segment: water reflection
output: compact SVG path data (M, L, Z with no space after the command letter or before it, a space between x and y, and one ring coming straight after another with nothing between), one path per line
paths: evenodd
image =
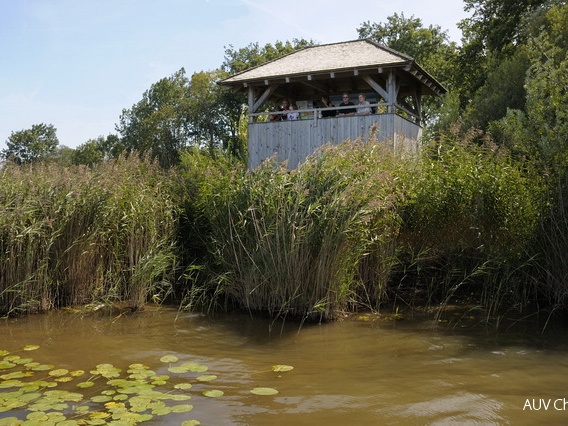
M297 323L271 324L268 320L241 314L211 316L181 313L169 308L149 309L144 312L116 317L109 315L81 315L59 312L7 320L0 322L0 349L13 351L31 343L42 346L33 356L60 368L89 370L102 363L111 363L125 371L131 363L145 363L160 374L167 373L166 367L159 362L161 356L172 353L182 361L201 362L209 367L208 373L218 375L214 388L224 391L224 397L213 399L200 395L207 384L195 383L191 390L193 410L190 414L170 414L159 424L178 424L186 418L198 419L203 425L286 425L465 424L553 424L568 421L568 411L553 409L530 410L525 407L527 399L568 399L566 381L568 374L567 340L561 327L541 335L535 330L496 331L490 328L474 327L463 328L450 323L433 326L431 321L417 318L403 321L384 320L370 316L323 325L305 324L300 330ZM249 393L254 387L272 387L280 392L274 396L260 396ZM292 365L294 370L279 375L270 369L275 364ZM14 414L0 412L0 419Z

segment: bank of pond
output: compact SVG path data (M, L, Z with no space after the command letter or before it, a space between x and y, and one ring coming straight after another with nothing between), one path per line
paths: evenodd
M360 143L356 141L323 148L293 171L269 160L252 172L239 162L225 156L191 150L182 152L179 166L165 170L153 162L133 155L90 166L65 167L51 161L24 166L6 165L0 173L0 315L14 316L56 308L123 305L136 312L147 303L176 303L183 310L227 311L234 308L277 318L319 322L337 319L350 312L378 311L382 308L443 307L458 304L474 305L492 317L508 312L564 312L566 307L565 254L568 232L558 188L525 162L517 162L500 148L448 141L425 147L417 158L394 152L378 142Z

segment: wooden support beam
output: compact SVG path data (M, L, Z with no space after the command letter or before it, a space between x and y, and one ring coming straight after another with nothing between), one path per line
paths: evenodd
M396 86L396 78L394 73L395 72L391 70L388 76L387 83L387 89L388 97L386 100L388 104L387 112L393 114L395 113L395 106L398 94L398 89Z
M252 106L252 109L250 109L250 99L249 102L249 110L253 113L255 113L258 109L270 96L275 91L278 86L279 85L274 85L276 86L269 86L263 93L256 101Z
M364 74L363 79L386 101L388 101L389 97L389 96L387 92L384 88L380 86L380 84L373 80L370 76Z
M253 116L249 114L252 112L255 112L254 105L254 91L253 87L248 87L248 99L249 117L248 122L253 124Z

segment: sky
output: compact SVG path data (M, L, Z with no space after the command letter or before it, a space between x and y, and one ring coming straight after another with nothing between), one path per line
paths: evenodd
M254 43L264 44L303 38L322 44L358 39L357 29L365 22L386 23L388 17L397 14L421 19L423 26L437 25L447 32L451 40L459 43L462 35L455 24L468 16L462 0L406 0L402 2L390 1L300 0L268 1L264 0L0 0L0 151L13 132L31 128L35 124L45 123L55 126L60 144L73 148L97 137L116 133L115 127L123 109L130 109L155 82L172 75L183 67L189 77L195 72L213 70L223 65L225 48L240 49Z

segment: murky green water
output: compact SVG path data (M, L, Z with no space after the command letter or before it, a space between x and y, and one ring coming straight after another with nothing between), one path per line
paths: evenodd
M433 327L430 320L376 321L371 317L322 325L305 325L299 330L297 324L290 322L270 328L268 321L239 314L212 317L178 312L174 309L162 308L124 316L83 316L61 312L0 321L0 349L22 355L24 345L40 345L39 349L25 354L36 361L69 370L90 370L105 362L121 369L123 377L131 364L143 363L158 374L173 376L168 385L179 382L192 383L191 389L176 392L191 396L192 411L161 416L142 424L180 424L185 420L198 420L203 425L378 425L451 424L568 424L568 338L562 329L550 330L543 335L533 331L496 331L480 327L463 327L444 324ZM180 363L191 361L208 366L207 372L174 374L168 371L169 364L159 361L165 355L175 355ZM0 413L0 420L15 416L24 420L29 413L25 408ZM80 390L87 398L107 387L103 378L93 388ZM278 390L276 395L254 395L251 390L260 386ZM57 384L57 389L76 390L77 380ZM290 365L294 370L279 373L272 370L273 365ZM221 390L224 396L214 398L204 396L202 391ZM197 380L199 374L216 375L214 380L201 382ZM105 406L91 403L91 410L103 410ZM14 389L0 389L1 394Z

